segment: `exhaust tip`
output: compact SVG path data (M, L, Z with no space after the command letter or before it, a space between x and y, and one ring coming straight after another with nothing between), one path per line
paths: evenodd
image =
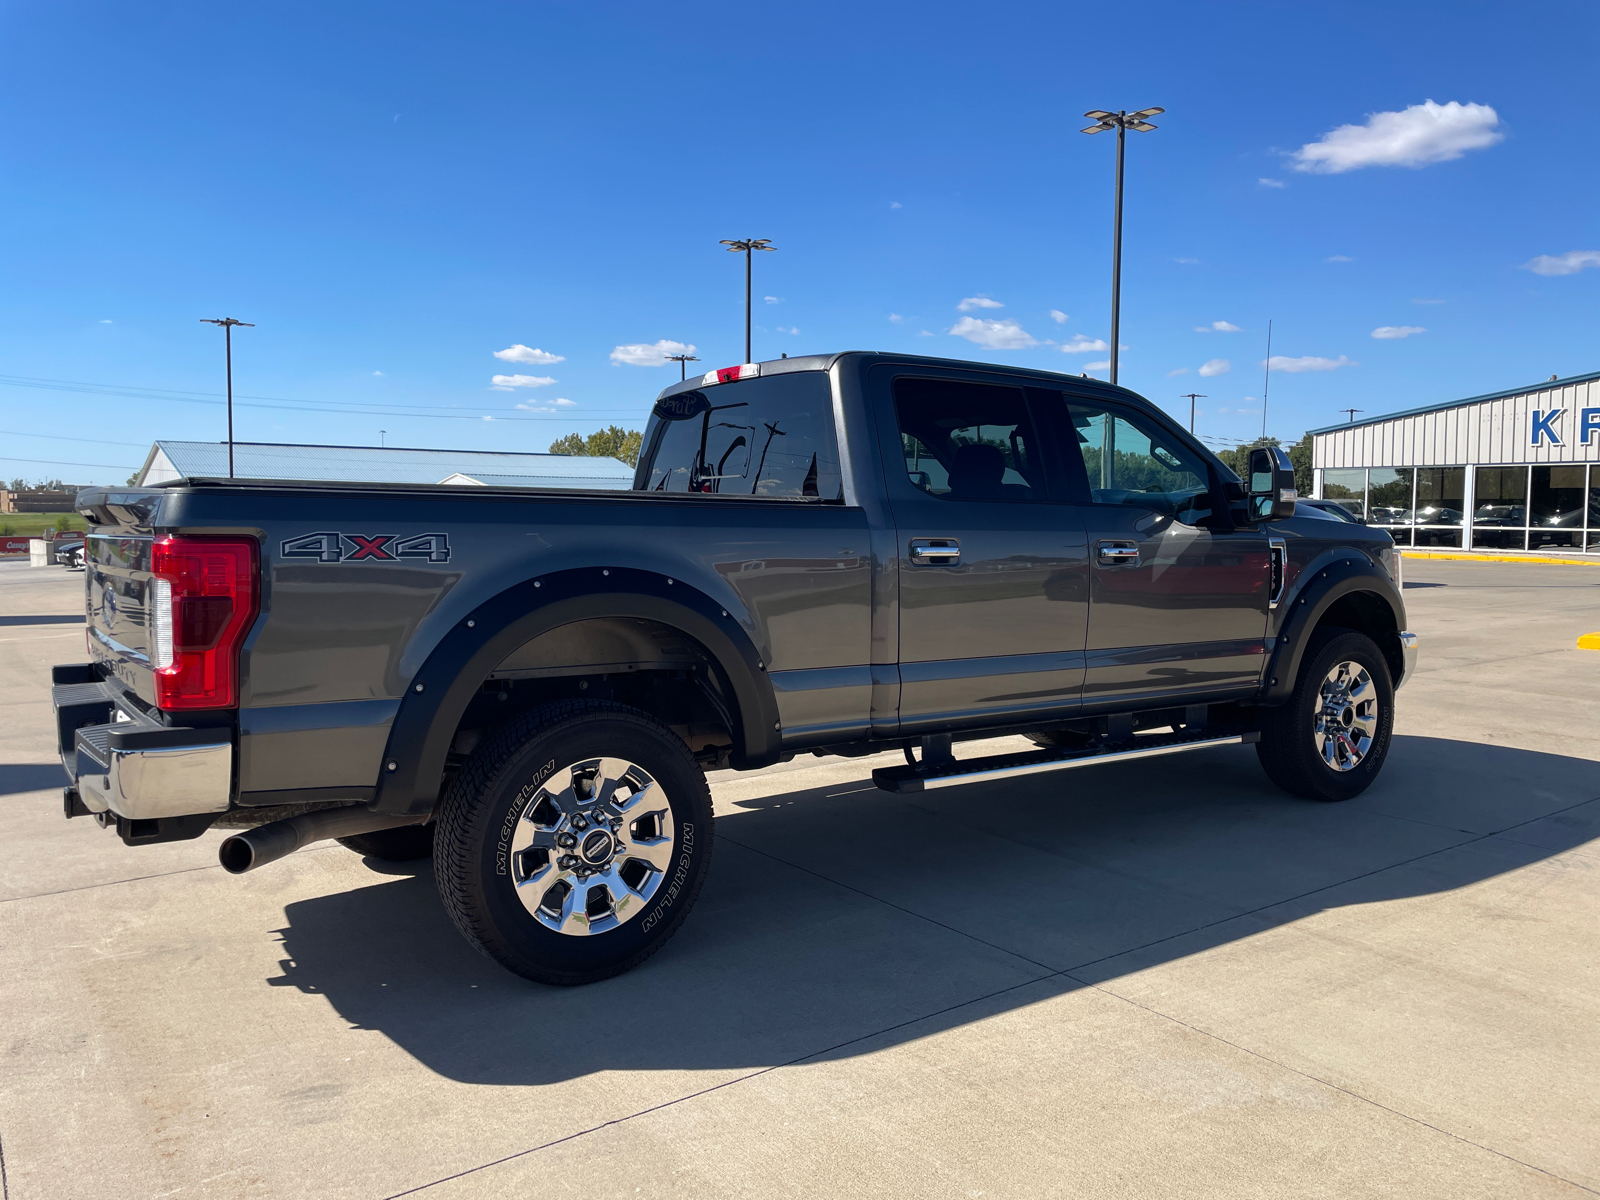
M219 848L219 860L222 867L230 873L238 875L248 871L257 864L255 850L246 836L233 835L223 840Z

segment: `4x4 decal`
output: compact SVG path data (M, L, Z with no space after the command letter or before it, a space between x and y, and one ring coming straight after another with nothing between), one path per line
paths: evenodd
M427 533L403 536L395 534L350 534L330 531L306 534L284 539L280 546L280 556L285 559L312 560L327 563L350 561L389 562L406 559L442 563L450 561L450 550L446 533Z

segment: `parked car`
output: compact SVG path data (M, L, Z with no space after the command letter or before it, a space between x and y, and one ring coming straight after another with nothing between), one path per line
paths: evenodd
M1303 498L1298 501L1297 514L1304 508L1314 514L1327 516L1333 519L1355 524L1367 524L1347 506L1336 501Z
M73 566L81 564L81 559L85 543L82 539L75 541L58 541L51 544L52 560L59 565ZM74 555L80 559L78 563L73 563Z
M132 845L192 838L216 824L236 829L219 851L228 871L249 871L324 837L381 860L432 855L442 900L464 937L511 971L548 984L585 984L639 964L679 928L706 878L713 841L707 769L755 769L802 755L902 754L905 762L872 771L878 788L908 793L1212 747L1252 743L1268 776L1288 792L1319 800L1348 800L1373 782L1389 750L1396 689L1415 669L1392 540L1381 531L1299 512L1288 457L1279 449L1252 450L1247 486L1179 425L1133 392L1086 378L984 364L847 352L732 367L666 388L655 402L631 493L194 478L150 488L86 488L76 506L91 519L85 591L91 661L55 667L53 695L71 817L89 815ZM952 743L1021 732L1038 748L957 760Z

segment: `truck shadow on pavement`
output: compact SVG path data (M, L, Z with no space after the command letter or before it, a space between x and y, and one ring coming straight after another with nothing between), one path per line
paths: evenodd
M0 764L0 795L10 795L63 787L68 781L62 766L59 762L36 764Z
M608 1070L682 1069L742 1072L783 1063L872 1052L1250 936L1327 909L1442 893L1527 866L1600 836L1600 762L1438 738L1399 736L1379 784L1353 802L1323 805L1286 796L1267 782L1250 751L1229 749L900 798L872 789L863 763L859 781L778 794L722 809L711 877L686 924L659 954L629 974L581 989L530 985L477 955L458 935L439 903L428 864L386 865L372 886L288 905L281 976L266 982L321 995L353 1026L380 1031L432 1070L461 1082L538 1085Z

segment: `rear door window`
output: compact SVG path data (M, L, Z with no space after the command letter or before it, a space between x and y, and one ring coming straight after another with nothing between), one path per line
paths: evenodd
M1021 388L949 380L898 378L892 387L905 471L913 486L932 496L950 501L1035 501L1047 498L1038 442Z
M825 372L807 371L717 385L665 397L655 405L634 487L638 490L830 500L842 498L842 482L835 431L830 380Z

